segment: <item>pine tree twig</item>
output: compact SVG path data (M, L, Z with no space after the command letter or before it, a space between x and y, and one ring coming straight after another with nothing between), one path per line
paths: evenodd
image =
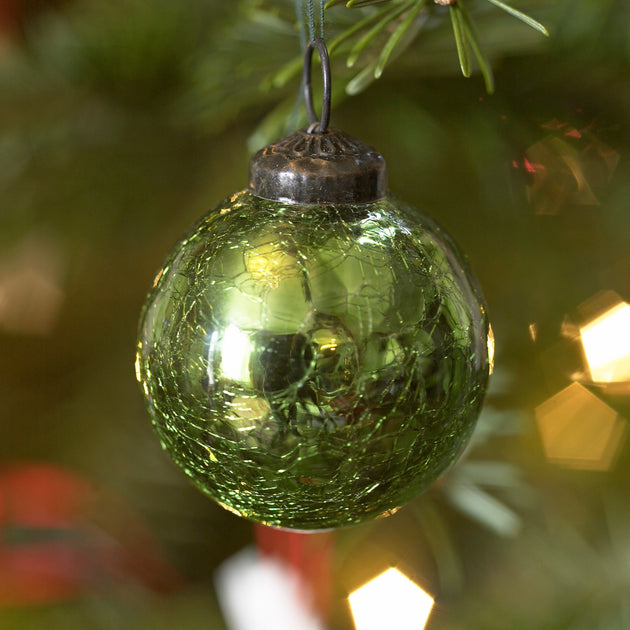
M354 94L369 83L368 68L374 68L374 78L380 78L387 63L397 44L428 2L424 0L330 0L325 6L326 10L343 3L348 8L355 9L383 3L387 3L386 7L366 17L340 35L332 44L331 49L337 48L344 43L368 29L358 40L350 50L347 60L348 67L353 67L363 52L391 25L399 20L380 52L376 63L371 62L349 84L347 90ZM491 67L483 52L474 22L465 6L464 0L433 0L433 4L448 7L461 71L465 77L470 77L472 73L471 51L477 62L485 82L486 90L491 94L494 90L494 79ZM546 36L549 34L546 28L538 21L500 0L487 0L492 4Z
M494 79L491 66L483 52L475 24L465 5L465 0L369 0L330 0L325 4L326 9L342 4L353 10L366 8L361 19L333 38L329 44L329 55L347 54L346 61L347 68L355 68L364 57L363 67L346 85L346 94L357 94L374 80L380 78L396 50L398 55L413 42L423 25L417 20L425 10L427 17L437 10L437 4L448 8L460 68L464 77L472 76L474 57L484 79L486 90L491 94L494 90ZM276 72L266 78L262 85L263 89L283 88L300 73L302 62L301 56L292 59ZM546 28L534 19L500 0L487 0L493 5L542 33L548 35ZM410 30L415 23L416 33ZM369 51L380 45L380 50ZM372 5L385 5L378 8ZM404 38L404 46L400 45Z

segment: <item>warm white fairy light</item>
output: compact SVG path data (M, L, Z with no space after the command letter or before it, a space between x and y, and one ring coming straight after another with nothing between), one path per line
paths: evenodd
M349 600L355 624L357 630L383 630L391 628L398 630L421 630L425 628L434 603L434 599L408 578L395 568L391 568L375 578L351 594Z
M624 302L620 302L600 316L580 328L582 342L592 381L604 383L618 383L630 380L630 306Z
M536 408L535 415L544 450L549 461L569 468L606 471L611 468L623 442L627 427L626 423L616 411L582 385L578 383L573 383L547 400Z

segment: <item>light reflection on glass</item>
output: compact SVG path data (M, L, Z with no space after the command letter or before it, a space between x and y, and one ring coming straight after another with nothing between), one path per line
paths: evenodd
M526 152L525 162L533 168L524 167L532 177L532 185L527 188L529 200L535 206L537 214L556 214L570 204L587 205L596 205L598 202L589 183L583 158L578 150L563 138L549 136L531 146Z
M249 366L249 361L253 346L248 335L240 330L237 326L229 325L225 330L222 342L222 347L221 368L223 372L228 378L241 383L249 383L250 379Z
M245 252L244 257L245 265L246 269L251 275L254 280L268 286L270 289L277 289L283 276L285 276L292 271L296 275L298 271L295 258L283 250L281 243L272 242L265 243Z
M620 158L619 153L598 139L592 125L579 129L566 122L554 119L541 126L548 132L546 136L528 148L522 158L512 162L512 168L525 172L531 183L526 188L528 198L538 214L558 214L576 205L598 205L599 201L594 191L604 189L618 165Z
M579 383L573 383L537 407L535 413L537 423L546 457L552 462L568 468L605 471L610 469L618 452L626 430L626 422L609 406Z
M382 630L388 628L394 628L398 630L421 630L425 628L435 600L408 578L395 568L391 568L352 593L349 597L350 605L357 630Z
M591 379L594 383L617 383L630 381L630 307L627 303L619 301L616 305L584 325L580 327L581 339Z
M493 329L491 325L489 325L487 342L488 350L489 376L493 373L494 369L495 345L495 339Z

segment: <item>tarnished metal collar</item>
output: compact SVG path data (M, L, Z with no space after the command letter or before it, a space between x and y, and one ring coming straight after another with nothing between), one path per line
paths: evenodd
M340 131L330 129L322 133L313 133L306 131L298 131L264 148L254 155L250 162L249 189L254 195L271 200L295 204L350 204L365 203L385 197L387 190L387 173L385 159L375 149Z

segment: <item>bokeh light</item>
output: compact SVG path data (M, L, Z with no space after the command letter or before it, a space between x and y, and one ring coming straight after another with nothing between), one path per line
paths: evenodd
M605 471L610 469L620 448L626 429L626 423L617 412L579 383L573 383L537 407L535 411L536 419L545 454L549 461L569 468Z
M594 383L617 383L630 381L630 305L624 302L619 302L584 325L580 327L581 340L591 379Z
M63 278L65 271L64 255L60 244L54 239L42 233L33 233L27 235L11 250L0 259L0 331L13 334L42 336L49 334L55 325L64 300Z
M396 628L396 630L419 630L425 628L435 600L396 568L391 568L352 593L349 597L350 604L355 624L357 630L381 630L385 628Z

